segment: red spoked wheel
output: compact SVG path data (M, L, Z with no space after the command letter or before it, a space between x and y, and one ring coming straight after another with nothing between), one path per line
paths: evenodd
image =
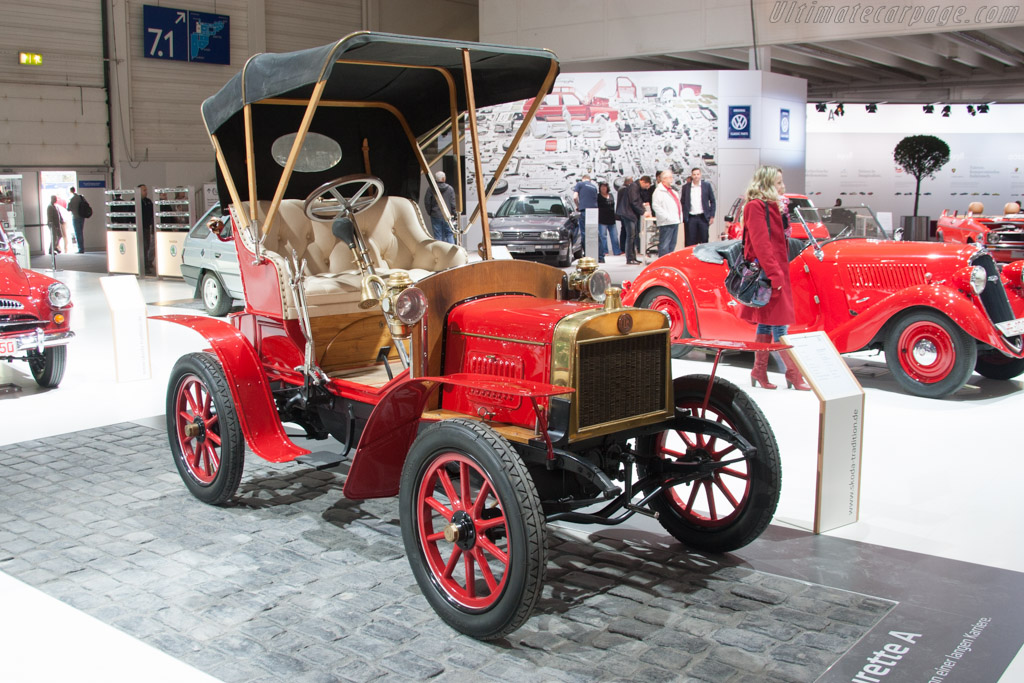
M925 397L938 398L959 390L968 380L974 369L977 358L977 344L973 338L945 316L931 310L921 310L898 319L891 327L885 341L886 361L890 371L899 385L910 393Z
M703 464L719 462L729 463L695 480L668 486L653 498L650 505L659 513L659 520L667 531L688 546L714 552L723 552L739 548L755 539L769 523L776 508L781 487L781 472L777 444L767 420L753 401L740 389L726 380L715 378L706 410L701 410L710 377L701 375L680 377L674 382L676 408L690 410L692 414L733 430L755 446L754 456L745 458L732 440L698 431L666 431L641 440L637 448L642 457L638 468L641 476L667 474L665 463Z
M204 353L193 353L182 357L173 368L168 388L166 419L169 439L175 463L180 475L192 494L203 501L212 504L222 504L233 496L240 482L244 461L244 444L233 401L223 370L215 357Z
M418 494L418 531L426 559L436 580L454 602L471 609L487 609L497 601L506 584L511 553L507 541L507 521L492 482L477 463L458 453L443 453L432 461L422 479Z
M638 300L637 306L661 312L668 317L670 328L670 337L673 341L672 352L672 358L681 358L687 355L693 346L675 343L680 339L689 338L684 312L678 298L668 289L660 287L653 287L645 292Z
M540 594L544 564L544 518L533 482L513 446L484 424L457 419L438 422L424 429L411 447L401 476L400 502L403 536L410 565L421 589L435 611L452 627L467 635L486 640L499 638L519 627L529 616Z

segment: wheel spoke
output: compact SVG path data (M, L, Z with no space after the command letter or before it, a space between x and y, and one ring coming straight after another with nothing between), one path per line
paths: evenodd
M473 550L476 561L476 563L489 589L492 594L496 589L498 584L482 552L479 548Z
M663 447L661 450L662 455L670 455L678 459L684 459L686 454L675 450Z
M475 589L474 557L472 553L464 553L464 562L465 584L466 591L469 598L476 598Z
M686 504L686 509L690 510L692 511L694 503L697 497L700 486L700 482L693 482L692 488L689 499Z
M472 499L470 485L470 471L468 463L462 462L459 469L460 487L460 501L462 505L462 509L468 511L471 507L471 503Z
M205 445L205 449L207 453L207 474L212 476L218 471L220 462L218 453L208 441Z
M714 519L718 519L714 497L714 493L710 481L703 481L701 483L704 489L709 509L709 518Z
M749 473L741 471L726 467L722 467L717 471L721 474L727 474L734 477L745 480L749 479Z
M194 418L194 413L192 414L184 410L179 410L179 416L184 423L191 423Z
M734 509L739 507L739 503L728 488L724 484L721 480L721 478L716 475L713 480L714 484L722 493L730 503Z
M482 522L481 517L488 497L492 491L491 485L488 480L484 480L479 491L475 502L472 507L472 516L475 521L481 520L478 523Z
M712 455L716 461L722 459L722 457L736 450L737 446L734 444L728 444L723 450L717 451L712 451Z
M453 510L461 510L462 507L457 494L449 476L447 471L443 468L438 469L438 477L446 494L448 497Z
M484 519L474 520L478 532L487 530L505 525L506 521L504 515L490 519Z
M509 562L508 554L500 549L495 545L487 537L481 536L478 541L479 546L484 550L485 550L502 563L503 565L508 566Z
M203 417L211 415L212 411L212 394L208 393L204 396L203 407Z
M185 387L182 392L183 393L189 408L192 412L193 415L200 415L201 413L199 406L192 393L192 386L188 387Z
M207 430L211 429L218 423L219 419L219 415L215 414L205 421L205 426Z
M444 534L443 530L433 534L426 535L426 541L429 542L435 543L443 539L444 539Z
M425 503L432 509L443 517L447 521L451 521L454 511L448 508L434 497L425 498Z
M451 580L455 568L458 564L458 560L462 554L462 549L457 546L453 546L452 553L447 562L442 576L446 579Z
M220 436L216 433L211 431L207 431L206 434L207 440L214 443L217 447L222 445Z

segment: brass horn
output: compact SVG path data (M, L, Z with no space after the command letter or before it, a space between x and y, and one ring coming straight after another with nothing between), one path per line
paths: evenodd
M374 274L368 274L363 277L361 285L361 300L359 304L359 309L370 309L380 305L381 298L386 290L386 286L382 278ZM373 285L377 285L380 288L375 292Z

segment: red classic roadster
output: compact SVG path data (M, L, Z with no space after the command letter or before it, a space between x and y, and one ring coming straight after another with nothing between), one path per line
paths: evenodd
M57 387L63 378L66 360L66 345L75 334L68 328L71 305L69 288L59 281L31 270L23 270L17 262L12 242L0 226L0 361L26 360L36 382L43 388Z
M794 212L799 208L805 210L814 208L812 201L804 195L786 193L785 197L789 199L789 218L792 229L792 237L799 239L807 239L806 229ZM729 211L724 217L726 226L720 239L741 239L743 234L743 227L741 222L742 212L745 202L745 198L741 197L735 200ZM827 227L819 222L811 222L809 226L815 237L819 239L826 239L830 236Z
M638 513L656 518L673 536L694 548L723 553L749 543L765 529L776 507L781 478L777 445L763 414L741 390L720 378L671 376L669 320L659 312L625 307L603 271L586 258L572 275L542 264L511 260L468 262L463 248L430 238L415 200L421 180L437 195L424 149L453 128L458 142L462 114L477 149L476 107L535 97L514 139L517 144L559 71L556 59L546 51L359 32L331 45L295 53L257 55L202 108L217 158L221 200L231 213L246 305L227 322L195 316L166 316L205 335L212 351L186 355L177 362L169 379L166 412L170 450L187 489L204 503L223 504L233 497L241 480L247 444L262 459L328 467L350 459L343 495L355 499L398 496L403 539L413 574L432 607L451 627L480 639L495 639L517 628L529 617L542 591L547 521L617 524ZM302 427L309 438L339 441L341 454L312 456L285 435L284 421ZM486 191L478 160L475 174L478 197L493 189L516 146L512 144ZM484 239L482 251L489 258L488 216L478 211Z
M1024 303L1021 280L1021 262L1014 262L999 272L991 254L979 246L892 241L867 207L844 208L839 221L834 218L837 209L797 209L797 216L812 238L790 241L790 271L797 319L790 332L824 330L841 353L873 348L885 351L887 366L900 386L909 393L930 398L944 397L962 388L974 371L993 379L1009 380L1024 371ZM690 247L662 257L643 270L634 282L624 284L623 302L665 312L670 317L673 339L696 337L743 340L754 339L754 326L739 318L740 305L727 294L723 283L731 262L741 257L741 242L732 240ZM806 227L815 222L823 223L834 237L819 242ZM673 351L677 356L688 349L680 347Z
M1006 264L1024 258L1024 215L1019 204L1010 201L1004 208L1004 215L984 215L984 205L980 202L972 202L967 213L960 215L944 211L938 221L936 236L938 241L966 244L980 244L985 246L998 264Z

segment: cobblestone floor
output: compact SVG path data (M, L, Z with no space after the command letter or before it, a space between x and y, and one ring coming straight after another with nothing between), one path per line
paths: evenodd
M0 447L0 567L3 571L226 682L446 679L453 680L576 681L610 680L748 682L814 680L894 606L891 602L753 571L720 558L686 551L667 536L626 541L595 534L588 539L551 527L544 597L533 617L506 640L487 645L454 633L437 618L418 590L403 552L396 499L355 502L342 498L343 475L290 465L275 466L249 455L238 503L222 509L205 505L188 495L174 467L164 431L130 423Z

